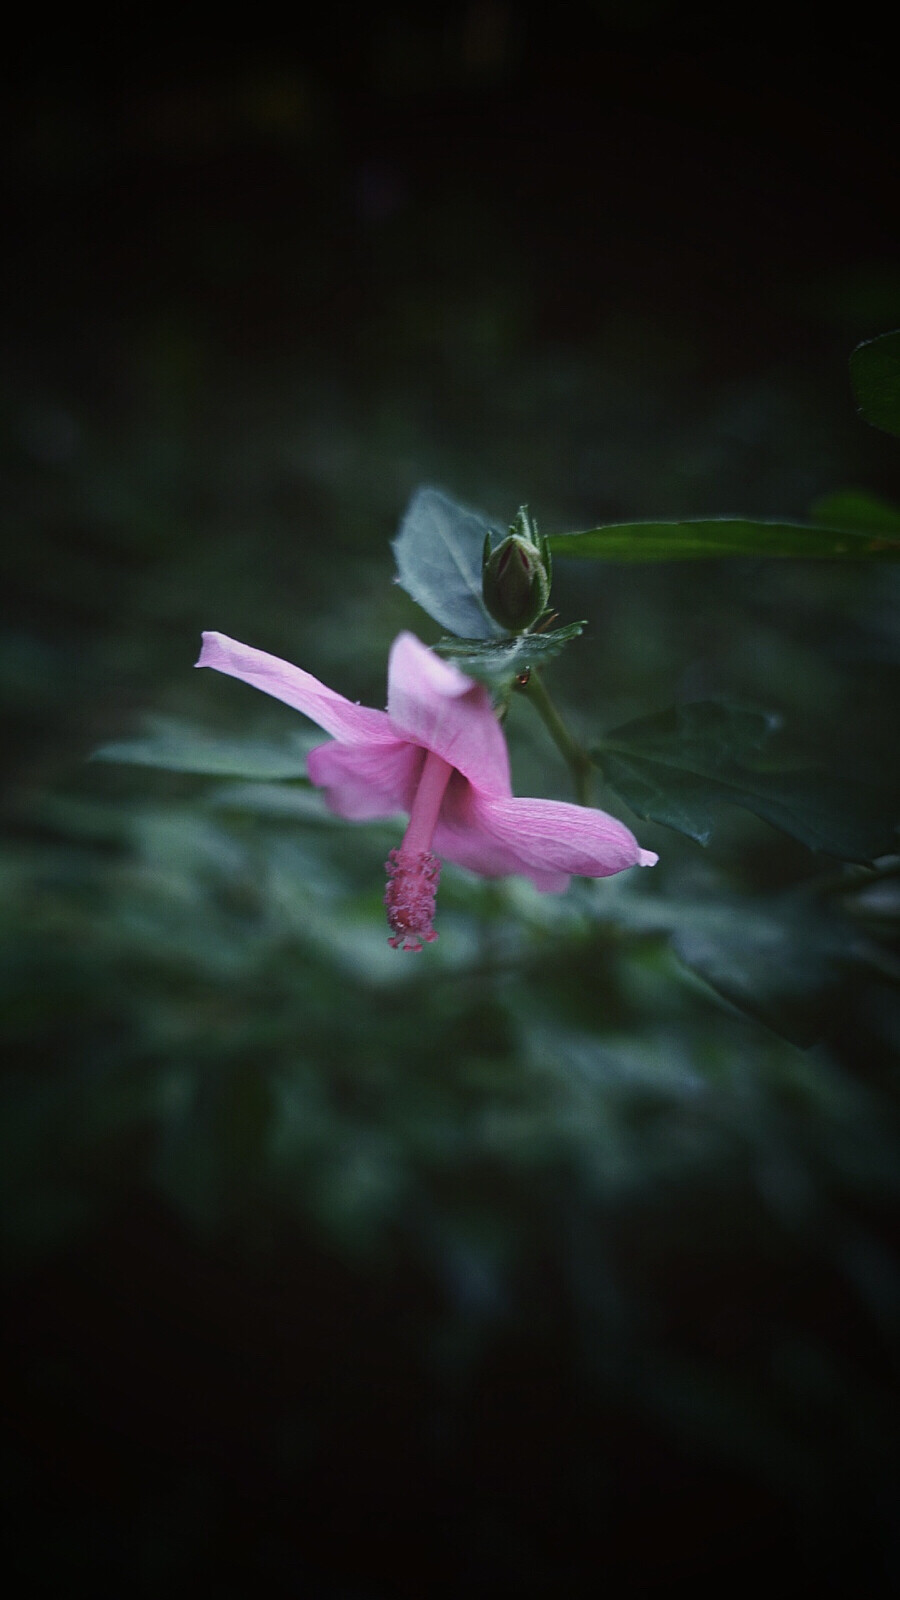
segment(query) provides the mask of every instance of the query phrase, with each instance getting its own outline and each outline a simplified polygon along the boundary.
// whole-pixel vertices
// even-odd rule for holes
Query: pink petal
[[[196,666],[210,667],[243,681],[279,699],[307,716],[336,738],[348,741],[395,741],[397,737],[385,712],[353,704],[298,667],[257,649],[247,646],[216,632],[204,632],[202,650]]]
[[[485,792],[500,796],[511,795],[508,755],[504,735],[491,706],[488,691],[447,661],[443,661],[407,631],[398,636],[391,648],[388,677],[388,713],[397,731],[438,754]]]
[[[567,888],[570,881],[570,874],[526,868],[518,855],[486,835],[442,820],[436,829],[433,839],[433,851],[441,858],[488,878],[513,875],[526,875],[538,889],[547,892],[561,892]]]
[[[439,855],[490,876],[515,872],[528,878],[541,890],[563,890],[571,875],[606,877],[634,865],[653,865],[657,855],[640,848],[627,826],[604,812],[563,802],[490,796],[461,784],[449,790],[432,846]]]
[[[326,802],[334,813],[351,821],[393,816],[410,809],[425,757],[423,749],[404,741],[396,740],[391,743],[345,743],[333,741],[313,749],[308,755],[308,771],[311,782],[324,790]]]
[[[500,838],[484,829],[473,813],[475,790],[460,774],[455,774],[450,780],[432,842],[433,851],[443,858],[486,877],[493,877],[524,873],[520,854]],[[570,881],[570,873],[551,870],[529,869],[525,873],[538,888],[545,891],[563,891]]]

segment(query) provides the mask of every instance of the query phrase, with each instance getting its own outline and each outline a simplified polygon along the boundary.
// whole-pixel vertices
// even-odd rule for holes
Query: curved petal
[[[485,792],[500,796],[511,796],[509,764],[504,734],[493,711],[488,691],[449,662],[442,660],[407,631],[399,635],[391,648],[388,676],[388,714],[397,732],[434,751]]]
[[[363,820],[393,816],[410,809],[425,757],[423,749],[404,741],[396,740],[391,743],[345,743],[333,741],[313,749],[309,754],[307,764],[310,781],[324,791],[327,804],[334,813],[348,820]]]
[[[572,880],[570,874],[542,870],[525,866],[517,855],[485,835],[455,827],[450,823],[439,822],[433,838],[433,851],[439,857],[487,878],[515,875],[525,876],[540,890],[547,892],[563,892]]]
[[[516,874],[527,876],[538,889],[548,892],[560,892],[566,889],[570,881],[571,873],[536,867],[526,867],[517,851],[501,838],[485,830],[473,817],[473,788],[461,775],[455,774],[449,785],[433,837],[432,848],[440,857],[486,877],[496,877]]]
[[[609,876],[634,865],[654,865],[656,854],[642,849],[624,823],[601,811],[564,802],[526,798],[522,799],[488,796],[467,785],[449,790],[434,839],[434,851],[486,875],[517,873],[529,878],[540,890],[564,889],[571,875],[598,877]]]
[[[300,711],[337,739],[349,742],[396,742],[397,736],[386,713],[350,702],[298,667],[260,650],[240,643],[218,632],[204,632],[202,649],[196,667],[209,667],[248,683]]]

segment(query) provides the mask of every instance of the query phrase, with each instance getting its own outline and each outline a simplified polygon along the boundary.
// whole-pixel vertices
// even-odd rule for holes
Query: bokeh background
[[[732,39],[664,4],[595,8],[588,22],[496,0],[431,13],[395,6],[319,23],[301,45],[248,38],[164,47],[152,30],[96,51],[76,29],[33,44],[6,74],[2,285],[3,644],[6,841],[2,857],[3,1167],[8,1264],[6,1441],[14,1592],[154,1594],[180,1579],[217,1592],[337,1596],[590,1594],[748,1576],[816,1585],[848,1562],[868,1595],[897,1580],[897,968],[882,940],[898,905],[889,880],[835,933],[841,956],[817,966],[773,906],[832,867],[744,813],[726,814],[706,851],[603,798],[662,859],[656,872],[548,897],[445,870],[437,945],[415,959],[388,950],[380,895],[393,829],[335,824],[304,789],[97,763],[90,753],[162,716],[170,738],[295,739],[301,719],[234,682],[191,670],[202,628],[215,628],[300,663],[354,699],[383,705],[387,647],[399,628],[439,632],[393,583],[389,542],[414,487],[433,482],[505,523],[526,499],[548,533],[638,517],[720,513],[804,517],[821,497],[850,489],[898,495],[897,445],[854,415],[846,364],[854,344],[900,323],[897,117],[874,40],[814,55],[808,41]],[[683,699],[723,695],[772,708],[834,771],[886,778],[897,765],[896,568],[745,561],[652,566],[559,565],[555,603],[591,628],[552,671],[560,702],[585,737]],[[570,797],[567,775],[541,728],[515,703],[507,722],[517,791]],[[860,959],[875,924],[881,960]]]

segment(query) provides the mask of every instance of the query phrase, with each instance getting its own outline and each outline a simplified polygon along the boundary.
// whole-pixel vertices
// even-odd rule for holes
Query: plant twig
[[[590,759],[586,752],[576,741],[560,717],[537,669],[533,669],[524,691],[534,705],[570,770],[578,802],[586,806],[592,805],[591,786],[592,771]]]

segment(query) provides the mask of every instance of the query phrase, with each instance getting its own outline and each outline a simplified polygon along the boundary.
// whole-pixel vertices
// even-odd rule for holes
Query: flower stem
[[[573,737],[559,715],[537,670],[533,669],[525,692],[532,701],[570,770],[578,802],[586,806],[591,805],[591,762],[586,752]]]

